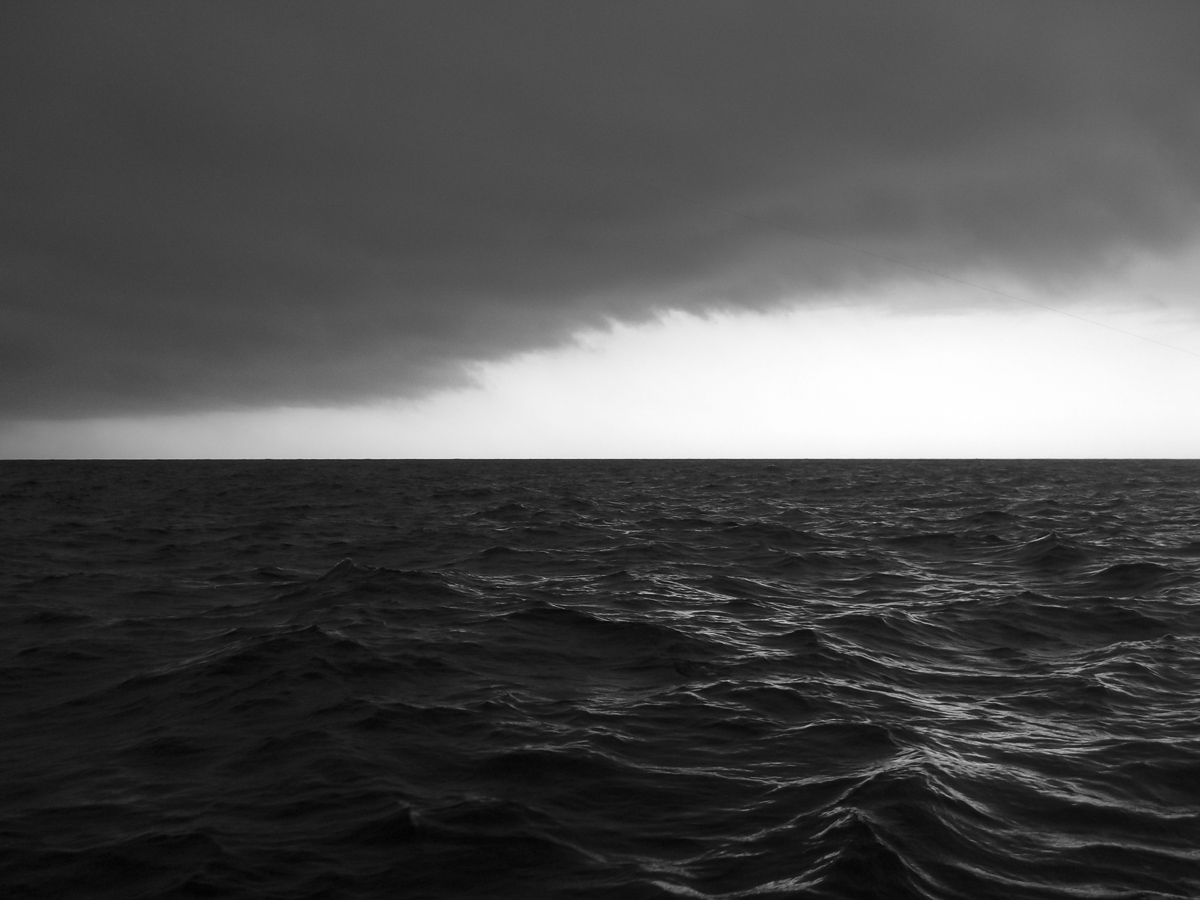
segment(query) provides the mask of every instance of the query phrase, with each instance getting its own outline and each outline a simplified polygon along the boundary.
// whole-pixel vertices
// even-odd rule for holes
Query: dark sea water
[[[5,462],[0,474],[0,896],[150,898],[1200,898],[1200,463],[1178,462],[462,462]]]

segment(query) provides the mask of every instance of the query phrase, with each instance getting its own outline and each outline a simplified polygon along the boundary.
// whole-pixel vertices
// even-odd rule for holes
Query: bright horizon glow
[[[891,292],[884,303],[853,303],[762,314],[666,315],[657,322],[583,334],[570,346],[474,367],[478,387],[440,393],[422,400],[339,409],[295,408],[172,416],[15,423],[0,430],[0,457],[260,458],[1067,458],[1200,456],[1200,416],[1196,412],[1200,359],[1038,308],[959,308],[941,305],[962,288],[923,286]],[[1174,304],[1132,311],[1111,296],[1069,307],[1071,312],[1200,352],[1200,321]]]

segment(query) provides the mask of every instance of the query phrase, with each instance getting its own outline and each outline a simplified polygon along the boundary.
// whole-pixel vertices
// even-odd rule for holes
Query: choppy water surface
[[[12,462],[0,464],[0,894],[18,897],[1043,898],[1193,898],[1200,890],[1200,464],[1129,462],[549,462]]]

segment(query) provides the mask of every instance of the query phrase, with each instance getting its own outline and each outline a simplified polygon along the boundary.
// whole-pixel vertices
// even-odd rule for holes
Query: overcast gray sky
[[[961,277],[1048,286],[1102,279],[1144,251],[1170,254],[1195,239],[1200,222],[1200,4],[1188,0],[976,2],[674,2],[462,2],[18,2],[0,4],[0,418],[50,418],[340,404],[421,393],[462,379],[462,365],[546,347],[612,319],[638,323],[663,310],[758,309],[841,290],[859,296],[909,272],[831,240]]]

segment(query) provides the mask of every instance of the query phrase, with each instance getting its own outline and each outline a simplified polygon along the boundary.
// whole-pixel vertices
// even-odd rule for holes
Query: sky
[[[1200,452],[1200,237],[1200,5],[1189,0],[929,2],[713,0],[309,2],[77,2],[9,0],[0,10],[0,457],[844,457],[1197,456]]]

